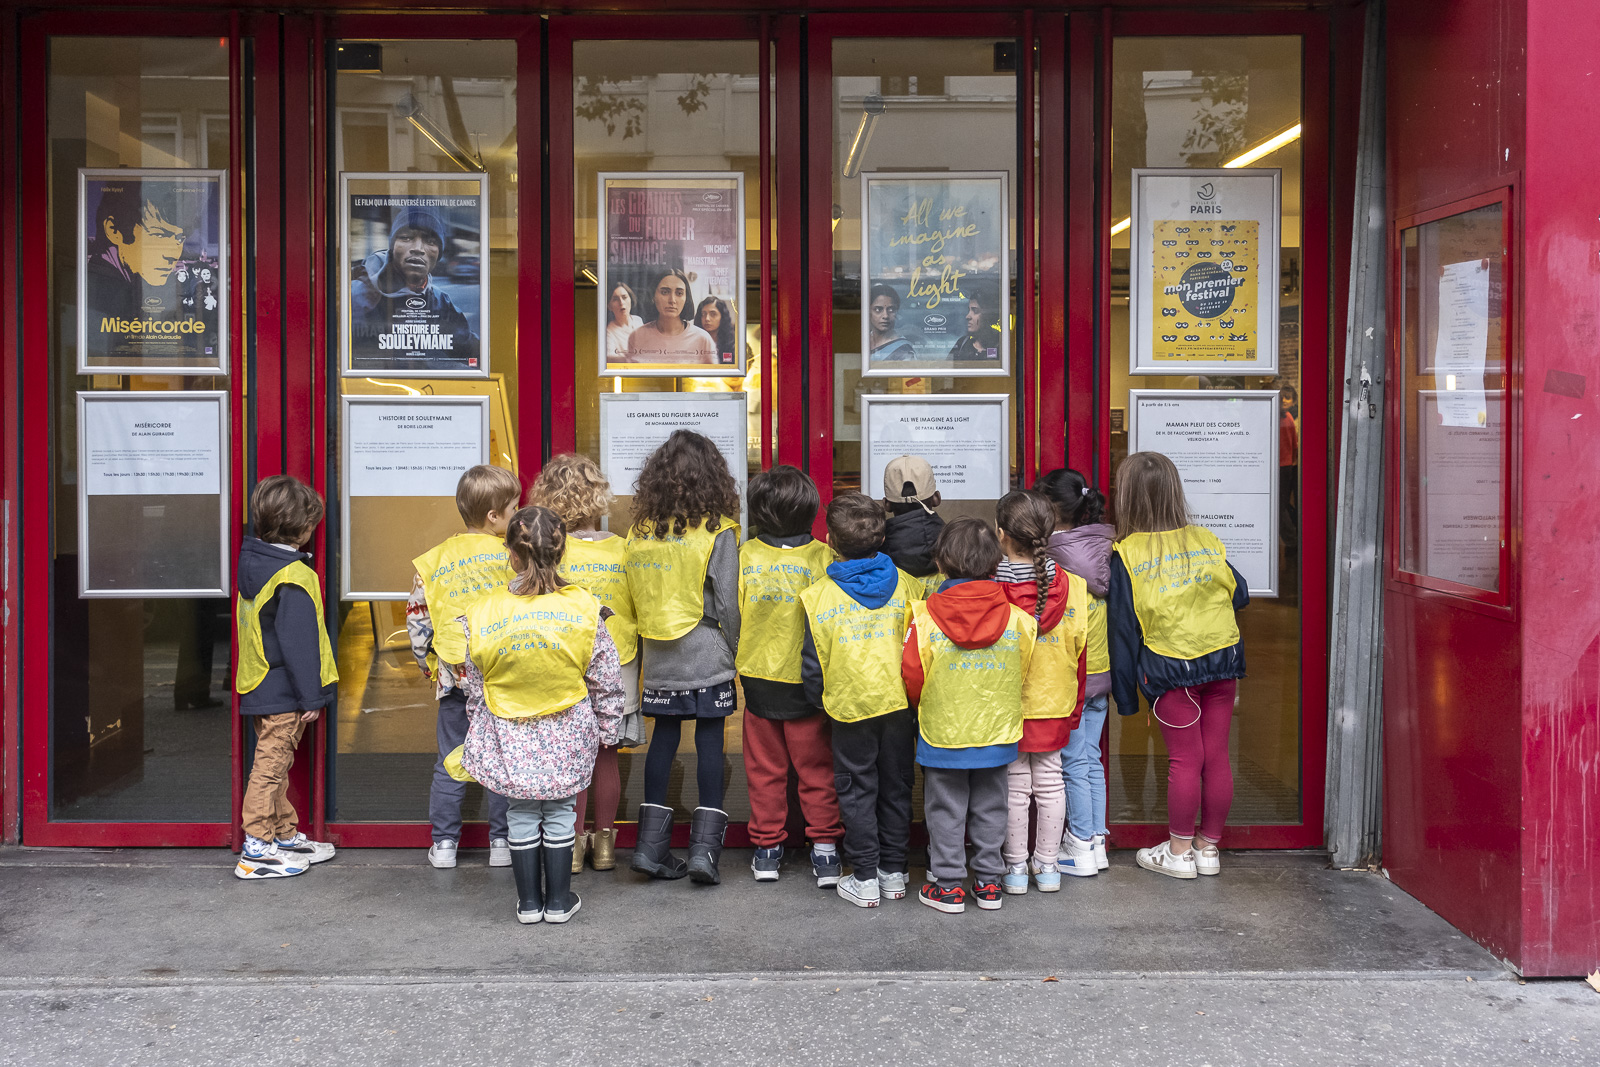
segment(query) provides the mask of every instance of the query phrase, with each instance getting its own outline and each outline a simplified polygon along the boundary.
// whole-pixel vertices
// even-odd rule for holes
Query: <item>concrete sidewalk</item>
[[[1137,870],[1128,853],[1114,854],[1112,871],[1066,885],[1060,894],[1007,897],[1002,911],[943,916],[908,898],[868,912],[815,888],[803,863],[789,862],[779,883],[756,885],[748,875],[749,851],[729,851],[720,888],[648,881],[623,870],[578,876],[584,909],[565,927],[517,925],[511,875],[469,852],[455,871],[433,871],[419,851],[346,852],[300,879],[255,885],[234,879],[223,851],[69,851],[0,849],[0,1064],[213,1064],[246,1056],[254,1064],[748,1064],[1006,1063],[1221,1064],[1594,1063],[1600,1050],[1600,998],[1579,983],[1520,983],[1485,952],[1377,874],[1329,871],[1319,855],[1226,854],[1224,877],[1181,883]]]
[[[1494,958],[1377,874],[1328,870],[1321,855],[1228,853],[1223,877],[1180,882],[1139,870],[1128,853],[1115,853],[1112,869],[1092,879],[1067,879],[1061,893],[1007,897],[1001,911],[943,915],[908,898],[862,910],[815,886],[802,857],[787,861],[780,882],[756,884],[748,874],[749,851],[728,850],[720,887],[652,881],[624,869],[576,876],[584,909],[565,927],[518,926],[511,870],[487,868],[485,852],[464,852],[461,867],[443,872],[427,866],[422,851],[346,851],[297,879],[251,884],[231,877],[231,856],[219,850],[105,851],[0,850],[0,946],[10,975],[30,980],[246,977],[531,977],[840,974],[1041,976],[1430,974],[1489,978],[1502,972]]]

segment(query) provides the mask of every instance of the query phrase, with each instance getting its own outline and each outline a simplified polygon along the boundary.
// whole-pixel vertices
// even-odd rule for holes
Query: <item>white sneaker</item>
[[[457,841],[447,838],[435,842],[430,848],[427,855],[429,863],[436,869],[448,869],[457,867]],[[506,860],[509,866],[509,854]]]
[[[1105,870],[1109,868],[1109,863],[1106,842],[1106,835],[1101,834],[1093,836],[1092,846],[1095,863],[1098,870]]]
[[[877,908],[880,904],[880,887],[877,878],[862,880],[851,874],[840,879],[835,888],[838,895],[843,899],[861,908]]]
[[[1077,838],[1068,832],[1063,839],[1057,863],[1057,867],[1061,874],[1076,877],[1091,877],[1097,874],[1099,869],[1096,863],[1092,845]]]
[[[1194,849],[1196,869],[1197,875],[1210,876],[1220,875],[1220,852],[1215,843]]]
[[[330,843],[310,840],[303,832],[298,832],[293,839],[274,841],[276,847],[280,853],[290,857],[297,856],[309,864],[314,864],[335,858],[335,846]]]
[[[235,876],[242,880],[257,881],[270,878],[292,877],[305,873],[310,867],[304,857],[280,851],[275,844],[269,844],[265,848],[253,851],[247,846],[240,856],[234,868]]]
[[[490,843],[489,862],[489,867],[509,867],[512,863],[511,852],[508,839],[504,838],[493,838]]]
[[[908,877],[906,872],[887,872],[881,869],[877,873],[877,880],[880,891],[880,896],[884,899],[902,899],[906,896]]]
[[[1140,867],[1167,876],[1180,879],[1193,879],[1197,877],[1195,855],[1192,847],[1180,854],[1172,853],[1169,841],[1164,841],[1153,848],[1139,849],[1136,854],[1136,861]]]

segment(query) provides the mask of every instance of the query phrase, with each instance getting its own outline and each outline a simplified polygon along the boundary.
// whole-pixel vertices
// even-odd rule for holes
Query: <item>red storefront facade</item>
[[[1331,568],[1365,7],[1358,4],[879,5],[625,4],[593,14],[483,1],[396,13],[375,5],[72,5],[4,11],[0,245],[15,251],[4,278],[7,554],[3,795],[5,840],[43,846],[218,846],[234,842],[248,741],[229,708],[225,597],[83,595],[89,545],[158,535],[96,527],[82,472],[79,394],[225,394],[228,556],[236,551],[249,484],[280,471],[304,478],[328,497],[330,522],[314,544],[343,675],[340,707],[296,765],[295,795],[314,832],[351,847],[425,847],[432,697],[410,663],[386,566],[420,552],[442,521],[440,501],[351,494],[352,397],[481,399],[493,458],[528,482],[551,454],[601,448],[608,394],[738,392],[744,396],[748,469],[797,463],[829,494],[868,482],[861,427],[878,396],[1003,397],[1010,485],[1069,464],[1108,489],[1138,390],[1277,389],[1297,440],[1282,475],[1298,506],[1274,526],[1275,591],[1245,623],[1253,668],[1235,751],[1242,785],[1227,843],[1239,848],[1320,848],[1323,843]],[[1584,468],[1583,387],[1525,391],[1536,367],[1585,376],[1579,324],[1595,296],[1531,249],[1553,240],[1594,272],[1593,223],[1577,218],[1581,179],[1534,139],[1583,107],[1537,103],[1570,94],[1584,37],[1518,5],[1482,0],[1483,18],[1440,20],[1402,1],[1388,12],[1390,262],[1375,266],[1402,277],[1406,232],[1494,203],[1507,239],[1499,272],[1503,391],[1506,543],[1490,593],[1394,563],[1387,600],[1385,864],[1398,882],[1530,973],[1568,973],[1600,952],[1600,884],[1579,817],[1598,795],[1595,656],[1531,677],[1528,649],[1566,649],[1574,613],[1524,611],[1531,565],[1574,542],[1582,492],[1571,486],[1559,529],[1528,526],[1538,488]],[[1216,377],[1130,375],[1132,173],[1138,168],[1276,170],[1281,190],[1276,373]],[[224,172],[230,353],[214,374],[131,374],[75,351],[76,172],[99,168]],[[743,196],[742,377],[630,377],[595,364],[604,262],[597,180],[655,172],[737,175]],[[873,366],[862,306],[867,229],[860,174],[1002,174],[1007,288],[998,314],[1015,355],[994,373],[890,375]],[[350,211],[347,175],[482,175],[484,228],[460,235],[440,279],[453,294],[492,294],[477,325],[493,372],[470,381],[354,371],[341,351],[345,278],[362,226]],[[1147,845],[1163,833],[1159,738],[1142,715],[1113,724],[1107,744],[1116,845]],[[739,832],[742,763],[730,741],[730,809]],[[1395,446],[1391,513],[1402,512],[1406,451]],[[640,767],[624,765],[624,819],[631,818]],[[1520,41],[1550,50],[1538,80]],[[1468,82],[1485,94],[1471,111],[1456,96]],[[1457,693],[1497,712],[1463,716]],[[486,844],[483,823],[469,823],[465,845]],[[1488,822],[1463,815],[1464,789]],[[982,516],[992,497],[955,506]]]

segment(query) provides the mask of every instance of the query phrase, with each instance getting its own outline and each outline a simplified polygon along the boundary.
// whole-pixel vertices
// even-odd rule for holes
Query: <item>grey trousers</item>
[[[451,839],[459,843],[462,829],[462,806],[468,783],[456,781],[444,769],[444,758],[464,742],[469,722],[466,709],[466,695],[460,688],[453,688],[440,698],[436,733],[438,756],[433,772],[429,801],[429,809],[433,841]],[[485,788],[491,838],[508,838],[507,799]]]
[[[953,769],[924,766],[924,810],[928,836],[929,878],[947,889],[960,883],[967,873],[966,841],[969,835],[973,846],[972,867],[975,877],[998,879],[1005,870],[1001,852],[1006,833],[1008,810],[1008,767]]]

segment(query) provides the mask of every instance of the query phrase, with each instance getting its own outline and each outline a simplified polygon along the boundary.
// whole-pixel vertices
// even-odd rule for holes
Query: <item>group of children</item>
[[[581,906],[570,881],[587,860],[597,871],[614,868],[619,748],[645,744],[644,716],[652,719],[631,869],[653,877],[717,884],[728,816],[723,807],[724,724],[744,694],[743,741],[756,881],[778,880],[787,836],[789,774],[795,775],[815,882],[861,908],[907,895],[914,767],[921,765],[929,863],[920,901],[942,912],[1000,908],[1005,894],[1059,891],[1061,875],[1089,877],[1106,868],[1106,789],[1099,748],[1111,694],[1131,714],[1142,690],[1166,733],[1171,759],[1170,840],[1137,853],[1139,866],[1183,879],[1220,871],[1217,847],[1232,792],[1226,741],[1243,655],[1232,613],[1248,599],[1216,536],[1189,523],[1176,468],[1154,452],[1132,455],[1118,471],[1118,529],[1104,523],[1105,501],[1077,472],[1061,469],[999,500],[993,525],[969,516],[944,523],[932,468],[916,455],[888,463],[882,501],[854,491],[836,494],[825,509],[826,543],[812,538],[821,494],[803,471],[780,465],[749,480],[749,537],[741,543],[739,487],[713,443],[681,429],[648,458],[636,483],[626,535],[601,530],[615,497],[592,460],[569,453],[546,463],[520,509],[521,486],[511,472],[481,465],[462,475],[456,501],[467,530],[420,556],[407,615],[413,650],[439,695],[438,751],[430,798],[433,866],[455,866],[465,781],[478,780],[488,793],[492,865],[513,867],[520,923],[566,922]],[[297,875],[334,852],[300,833],[283,793],[298,734],[330,700],[336,677],[314,574],[299,551],[322,516],[320,498],[292,478],[267,478],[251,497],[256,527],[240,560],[240,711],[256,717],[257,750],[244,805],[246,843],[235,873],[246,879]],[[673,853],[669,781],[686,721],[693,721],[697,790],[686,857]],[[584,832],[590,793],[594,831]]]

